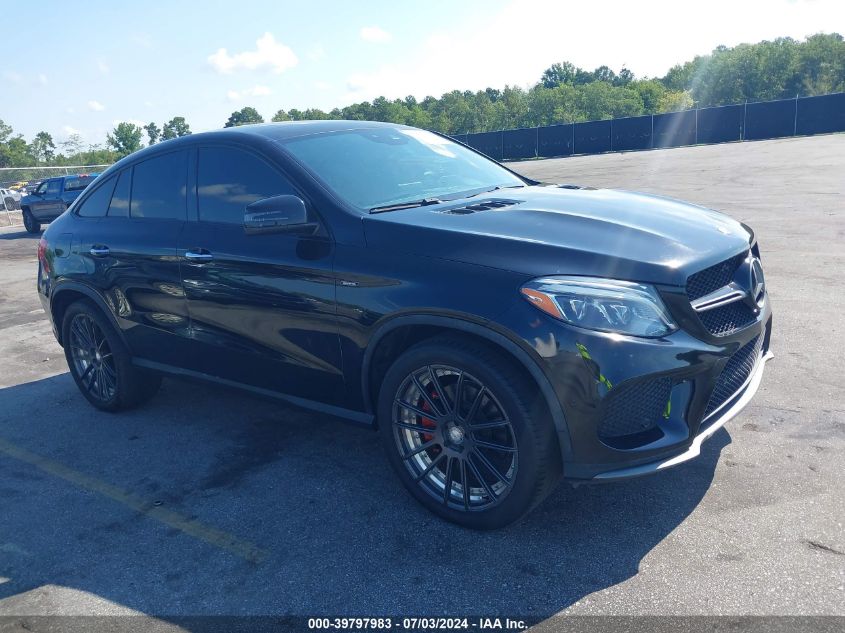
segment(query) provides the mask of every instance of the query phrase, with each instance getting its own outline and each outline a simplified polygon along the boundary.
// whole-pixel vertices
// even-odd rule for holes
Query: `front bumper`
[[[573,327],[545,315],[524,301],[526,307],[515,306],[503,316],[501,323],[518,334],[533,351],[561,407],[564,424],[556,424],[565,478],[575,484],[626,478],[655,472],[698,456],[702,444],[748,403],[758,388],[769,353],[772,317],[768,300],[754,322],[725,336],[711,335],[690,323],[663,338],[647,339],[591,331]],[[681,288],[677,302],[690,305]],[[741,359],[741,372],[736,371],[737,359]]]
[[[771,351],[764,351],[757,360],[754,369],[744,385],[717,410],[703,421],[697,434],[688,448],[675,456],[640,465],[603,472],[594,476],[592,481],[610,481],[635,477],[650,474],[688,461],[698,456],[700,452],[701,445],[727,423],[744,409],[756,393],[762,380],[766,362],[775,356]]]

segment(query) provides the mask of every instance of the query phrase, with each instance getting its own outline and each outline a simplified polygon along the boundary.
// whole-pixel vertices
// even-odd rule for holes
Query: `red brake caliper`
[[[426,417],[421,417],[421,423],[423,427],[430,428],[436,428],[436,424],[434,420],[430,418]],[[431,406],[424,399],[421,405],[421,409],[426,412],[431,412],[432,410]],[[428,433],[421,433],[422,437],[425,442],[432,440],[434,436]],[[434,394],[430,397],[437,398],[437,394]]]

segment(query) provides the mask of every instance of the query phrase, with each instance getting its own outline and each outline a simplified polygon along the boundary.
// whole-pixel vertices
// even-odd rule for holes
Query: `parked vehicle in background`
[[[246,126],[182,137],[140,150],[112,166],[40,239],[37,291],[81,393],[95,406],[109,412],[136,406],[156,393],[163,373],[203,379],[272,396],[377,428],[390,463],[413,497],[441,517],[473,528],[496,528],[514,521],[544,499],[562,477],[576,483],[623,479],[658,471],[699,456],[700,446],[750,401],[761,381],[770,341],[771,314],[756,237],[750,228],[720,213],[658,196],[535,182],[444,136],[406,126],[356,121],[318,121]]]
[[[59,217],[97,176],[99,174],[79,174],[50,178],[41,182],[32,193],[22,197],[20,201],[24,225],[27,231],[31,233],[36,233],[40,231],[41,224],[50,222]]]
[[[22,197],[20,193],[14,189],[0,188],[0,200],[2,200],[6,209],[9,210],[13,210],[20,209],[20,202]]]

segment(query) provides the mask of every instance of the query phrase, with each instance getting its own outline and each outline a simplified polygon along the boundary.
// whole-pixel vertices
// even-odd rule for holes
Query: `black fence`
[[[845,131],[845,92],[827,95],[714,107],[635,117],[470,134],[454,135],[456,139],[498,160],[514,160],[539,157],[552,157],[620,151],[626,151],[798,136]]]

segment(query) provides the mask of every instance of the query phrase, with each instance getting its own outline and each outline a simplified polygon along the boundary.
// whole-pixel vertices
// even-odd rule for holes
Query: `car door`
[[[189,322],[177,255],[177,240],[186,223],[188,151],[182,150],[157,155],[140,162],[94,186],[75,211],[78,221],[74,223],[73,250],[86,260],[86,279],[95,285],[115,314],[132,352],[141,362],[180,366],[184,357],[189,353]],[[107,200],[107,211],[103,210],[103,200]]]
[[[33,196],[28,205],[33,216],[38,221],[45,221],[49,219],[50,199],[48,191],[55,189],[60,190],[60,182],[56,179],[48,179],[39,184],[33,193]]]
[[[334,245],[324,224],[320,224],[313,236],[287,233],[247,234],[243,226],[245,207],[252,202],[283,194],[301,194],[278,168],[247,148],[227,145],[201,146],[197,152],[196,215],[187,225],[179,244],[183,278],[191,324],[191,339],[196,342],[196,351],[190,356],[195,370],[236,382],[325,403],[339,403],[345,400],[339,337],[337,333],[333,266]],[[319,222],[313,209],[308,210],[314,221]]]
[[[63,178],[49,179],[44,199],[44,205],[42,208],[41,216],[48,220],[56,219],[65,209],[62,198]]]

